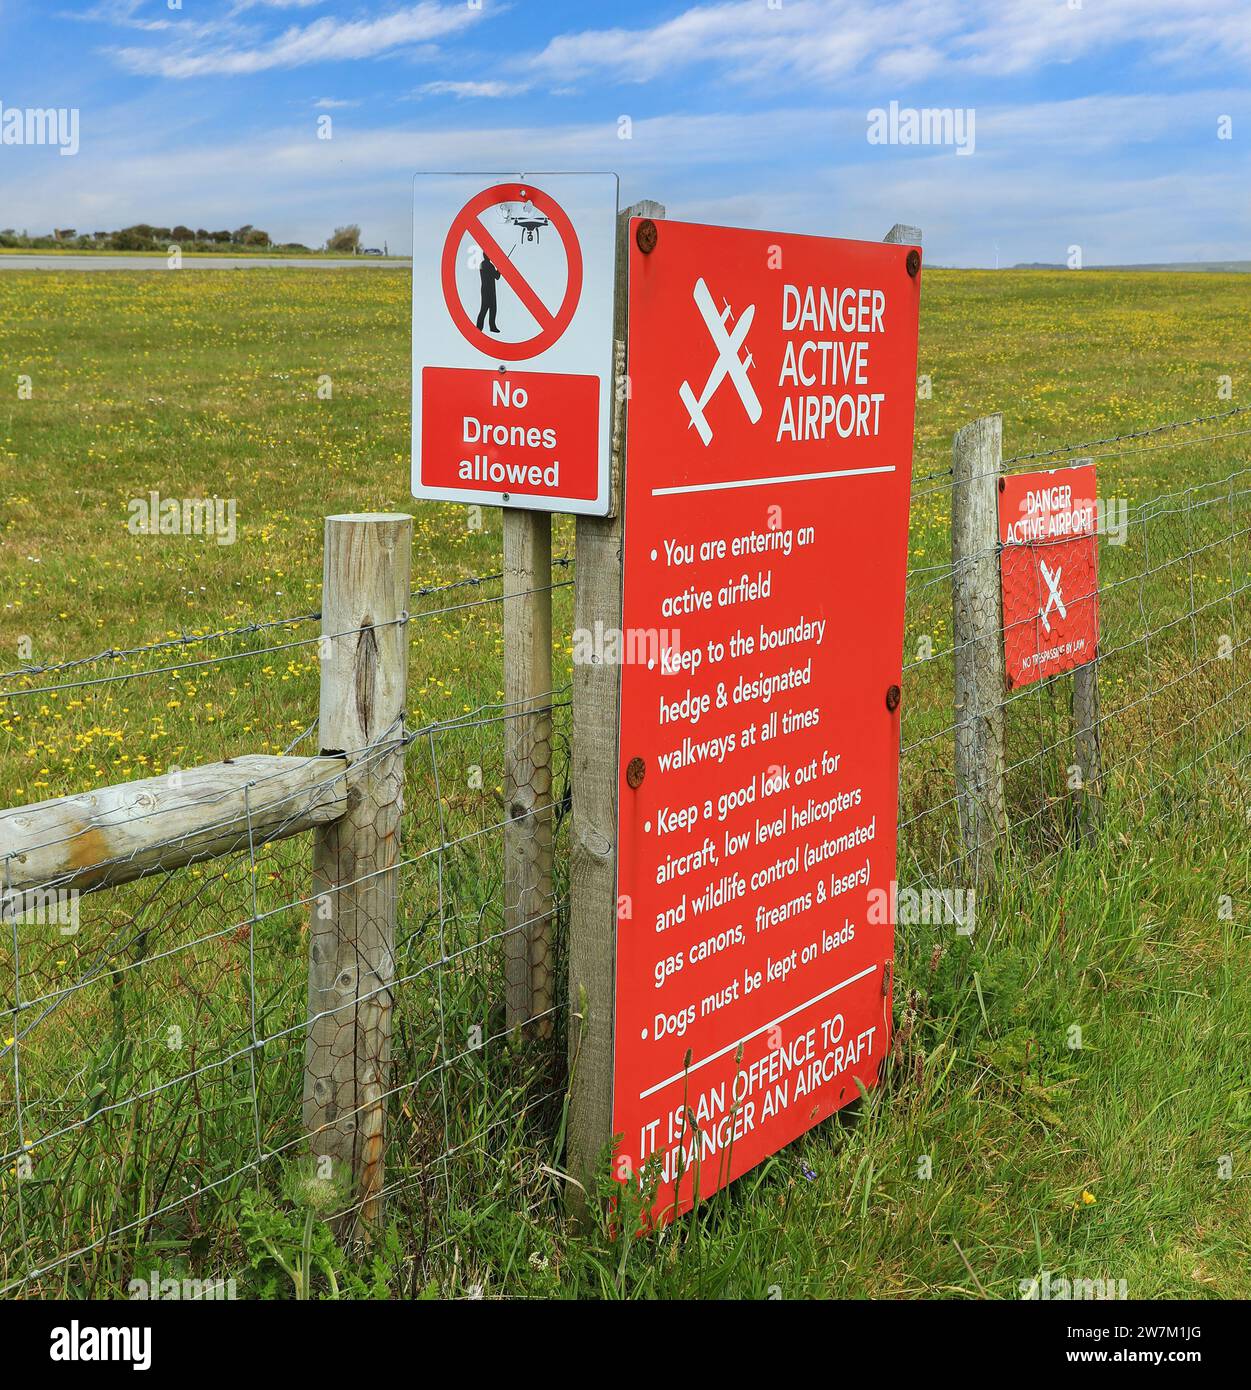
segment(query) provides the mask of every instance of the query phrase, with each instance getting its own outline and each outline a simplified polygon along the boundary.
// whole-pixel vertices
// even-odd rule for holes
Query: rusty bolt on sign
[[[642,254],[649,254],[655,249],[658,239],[658,230],[655,222],[651,219],[645,218],[640,221],[636,230],[636,242]]]
[[[644,779],[646,768],[645,760],[636,756],[630,760],[626,772],[626,779],[630,789],[637,789]]]
[[[907,253],[905,265],[909,276],[915,278],[919,271],[921,262],[920,253],[914,248]]]
[[[885,701],[888,711],[894,712],[899,707],[901,700],[901,690],[898,685],[892,684],[886,692]]]

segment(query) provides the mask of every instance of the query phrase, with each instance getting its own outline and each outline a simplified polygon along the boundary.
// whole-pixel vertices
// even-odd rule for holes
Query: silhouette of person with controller
[[[489,318],[489,331],[496,334],[500,332],[496,321],[497,311],[497,300],[496,283],[501,277],[501,273],[494,265],[490,259],[484,256],[479,269],[481,290],[481,305],[476,322],[477,329],[481,332],[485,320]]]

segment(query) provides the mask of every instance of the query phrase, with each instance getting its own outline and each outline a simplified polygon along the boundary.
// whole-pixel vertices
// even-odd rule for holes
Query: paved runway
[[[43,270],[66,271],[169,271],[165,255],[43,254],[0,254],[0,271]],[[275,268],[292,269],[409,269],[412,263],[407,260],[362,257],[347,259],[304,257],[272,257],[184,256],[181,271]]]

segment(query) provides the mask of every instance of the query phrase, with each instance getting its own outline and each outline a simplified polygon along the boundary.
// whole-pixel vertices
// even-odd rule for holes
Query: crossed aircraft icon
[[[1060,580],[1063,568],[1058,565],[1053,575],[1045,561],[1040,561],[1040,571],[1048,589],[1045,605],[1040,611],[1040,619],[1048,634],[1051,630],[1049,614],[1053,607],[1057,610],[1060,618],[1067,619],[1067,613],[1060,589]]]
[[[749,348],[745,360],[738,355],[754,318],[755,306],[750,304],[732,331],[727,331],[727,321],[734,316],[727,302],[723,311],[718,311],[702,276],[694,286],[693,297],[719,355],[697,400],[688,381],[683,381],[679,389],[680,397],[705,447],[710,444],[713,434],[704,411],[727,376],[735,387],[749,419],[754,425],[762,417],[762,408],[747,373],[754,361]]]

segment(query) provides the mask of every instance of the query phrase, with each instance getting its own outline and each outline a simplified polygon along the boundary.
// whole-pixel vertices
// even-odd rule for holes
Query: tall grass
[[[309,1184],[300,1135],[310,852],[301,840],[193,869],[85,898],[79,935],[26,925],[20,938],[23,1032],[17,1046],[30,1176],[0,1173],[0,1285],[19,1295],[116,1295],[148,1271],[236,1279],[241,1295],[682,1297],[856,1295],[1014,1296],[1038,1272],[1126,1279],[1132,1296],[1247,1295],[1251,1096],[1242,1059],[1251,999],[1243,962],[1250,914],[1246,728],[1246,504],[1211,491],[1212,509],[1166,511],[1105,557],[1107,821],[1096,840],[1077,838],[1068,791],[1068,683],[1061,677],[1009,707],[1009,797],[1017,832],[967,938],[941,926],[899,928],[895,1052],[885,1083],[850,1118],[822,1126],[658,1236],[632,1243],[600,1191],[589,1232],[564,1223],[565,1007],[549,1043],[509,1035],[503,1017],[501,637],[497,581],[445,593],[447,582],[499,570],[498,518],[474,530],[463,508],[419,506],[409,718],[405,813],[387,1178],[389,1226],[367,1250],[335,1240],[334,1210],[351,1199]],[[317,610],[323,514],[406,508],[406,284],[402,278],[250,275],[19,277],[0,282],[0,351],[35,378],[35,399],[0,405],[0,649],[31,636],[36,662]],[[981,410],[1004,407],[1012,447],[1085,438],[1209,409],[1217,367],[1240,349],[1250,286],[1234,278],[926,274],[921,366],[936,386],[920,413],[907,635],[900,881],[960,885],[950,754],[951,684],[944,465],[950,431]],[[316,648],[297,647],[244,660],[0,701],[0,800],[8,806],[248,751],[282,751],[314,721]],[[1107,451],[1101,491],[1136,502],[1246,466],[1239,438],[1213,446],[1198,429],[1159,451]],[[237,496],[242,540],[235,548],[135,539],[125,529],[126,501],[156,486],[165,494]],[[86,668],[75,679],[251,651],[310,635],[300,626]],[[558,701],[557,942],[566,928],[568,710]],[[0,1076],[0,1144],[18,1148],[11,1048]],[[568,679],[569,589],[556,591],[557,685]],[[13,1005],[14,960],[0,941],[0,992]],[[1212,656],[1227,630],[1238,640],[1232,661]],[[558,522],[556,551],[571,553],[571,526]],[[335,380],[333,402],[316,398],[322,373]],[[941,656],[915,664],[922,636]]]

